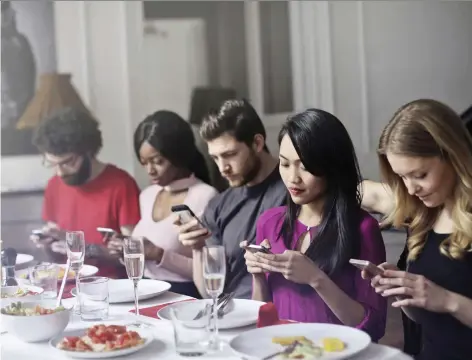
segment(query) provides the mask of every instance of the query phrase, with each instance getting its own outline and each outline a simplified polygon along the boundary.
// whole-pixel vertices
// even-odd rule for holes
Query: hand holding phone
[[[359,269],[368,273],[372,275],[372,277],[376,276],[377,275],[382,275],[384,270],[381,268],[366,260],[354,259],[350,259],[349,262],[350,263]]]
[[[205,228],[205,226],[203,223],[187,205],[176,205],[171,207],[171,211],[179,216],[180,220],[182,224],[185,224],[189,222],[194,219],[196,219],[201,227]]]

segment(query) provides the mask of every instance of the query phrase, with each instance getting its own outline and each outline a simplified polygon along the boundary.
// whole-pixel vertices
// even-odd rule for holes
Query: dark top
[[[414,356],[419,354],[422,348],[422,339],[421,326],[412,320],[402,311],[401,312],[402,321],[403,327],[403,332],[404,342],[403,351],[408,354]],[[406,271],[407,266],[408,247],[406,243],[404,249],[396,266],[401,270]],[[407,232],[408,235],[408,229]]]
[[[263,182],[253,186],[246,186],[230,188],[211,199],[206,208],[202,219],[212,234],[209,244],[224,245],[227,258],[227,286],[231,284],[231,291],[235,291],[235,298],[250,299],[252,294],[252,277],[247,272],[244,257],[244,252],[239,246],[240,242],[245,240],[255,244],[256,234],[256,222],[258,218],[265,210],[285,204],[287,191],[280,177],[278,166]]]
[[[422,326],[422,334],[423,348],[417,359],[426,360],[470,360],[472,356],[472,329],[463,324],[451,315],[427,311],[423,309],[415,309],[414,316]],[[467,253],[463,260],[453,260],[440,253],[439,246],[441,242],[447,238],[448,234],[440,234],[430,231],[423,249],[418,258],[408,264],[408,272],[420,274],[436,284],[446,289],[472,299],[472,253]]]

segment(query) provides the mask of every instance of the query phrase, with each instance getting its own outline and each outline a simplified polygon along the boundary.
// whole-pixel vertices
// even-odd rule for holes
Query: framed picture
[[[40,74],[57,72],[54,24],[54,5],[52,1],[1,1],[1,34],[2,38],[1,47],[1,140],[2,174],[2,191],[8,188],[39,188],[44,186],[49,176],[49,172],[41,168],[41,158],[38,151],[32,143],[34,128],[18,129],[18,121],[34,95]],[[32,176],[31,171],[36,175]]]

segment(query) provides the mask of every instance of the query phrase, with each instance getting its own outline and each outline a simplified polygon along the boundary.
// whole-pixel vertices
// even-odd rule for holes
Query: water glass
[[[29,277],[31,285],[41,287],[44,291],[41,298],[48,299],[53,299],[57,297],[58,283],[58,276],[59,268],[57,265],[49,263],[43,263],[32,267],[29,271]]]
[[[109,310],[109,300],[108,277],[89,277],[87,278],[83,278],[79,283],[79,290],[76,295],[79,297],[81,319],[85,321],[89,321],[104,320],[108,318]]]
[[[176,352],[182,356],[201,356],[208,352],[210,339],[209,324],[210,311],[206,311],[204,316],[194,321],[195,313],[191,312],[180,311],[174,308],[170,308],[170,315],[173,326]]]

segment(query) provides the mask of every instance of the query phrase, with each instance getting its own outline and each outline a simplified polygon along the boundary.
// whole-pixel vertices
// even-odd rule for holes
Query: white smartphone
[[[184,224],[189,222],[194,219],[196,219],[200,225],[201,227],[205,228],[205,226],[203,223],[194,213],[187,205],[174,205],[176,206],[172,206],[171,211],[174,213],[178,214],[181,220]]]
[[[98,226],[97,231],[104,235],[112,235],[116,233],[116,231],[110,228],[99,227]]]
[[[361,270],[364,270],[375,276],[376,275],[382,275],[383,273],[383,269],[366,260],[354,259],[350,259],[349,262],[350,263],[354,266]]]
[[[261,252],[269,254],[271,254],[271,253],[270,249],[267,248],[260,245],[257,245],[251,244],[247,246],[244,248],[252,252]]]

